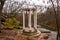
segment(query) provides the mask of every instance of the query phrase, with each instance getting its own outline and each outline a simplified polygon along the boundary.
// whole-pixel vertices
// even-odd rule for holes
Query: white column
[[[42,33],[37,29],[37,12],[35,10],[34,15],[34,27],[37,32],[37,34],[33,36],[38,36]]]
[[[25,28],[25,11],[23,11],[23,31]]]
[[[37,15],[36,11],[32,14],[34,14],[34,28],[37,29]]]
[[[31,15],[32,11],[30,9],[28,20],[28,25],[31,31],[32,28],[31,25]]]

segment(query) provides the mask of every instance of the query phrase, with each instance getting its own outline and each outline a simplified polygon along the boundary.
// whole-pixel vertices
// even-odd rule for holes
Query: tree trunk
[[[5,0],[0,0],[1,4],[0,5],[0,34],[1,32],[1,19],[2,11]]]

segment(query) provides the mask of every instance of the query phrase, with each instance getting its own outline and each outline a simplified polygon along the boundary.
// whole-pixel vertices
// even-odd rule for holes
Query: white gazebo
[[[32,32],[37,31],[38,35],[42,34],[41,33],[37,28],[37,15],[36,8],[33,6],[28,6],[30,7],[25,7],[21,8],[23,15],[23,30],[27,32]],[[29,28],[25,27],[25,22],[26,24],[25,19],[25,14],[28,13],[28,25],[27,23],[28,27]],[[34,16],[34,26],[32,27],[31,21],[31,17],[32,13]]]

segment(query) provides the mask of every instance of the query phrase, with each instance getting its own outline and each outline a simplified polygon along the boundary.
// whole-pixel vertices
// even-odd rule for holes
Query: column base
[[[31,28],[26,27],[23,31],[26,32],[35,32],[35,29],[33,28],[29,29]]]
[[[29,28],[25,28],[27,29],[24,29],[22,34],[25,35],[29,36],[27,35],[35,37],[40,35],[42,33],[38,30],[37,32],[36,30],[32,28],[32,30],[29,29]]]

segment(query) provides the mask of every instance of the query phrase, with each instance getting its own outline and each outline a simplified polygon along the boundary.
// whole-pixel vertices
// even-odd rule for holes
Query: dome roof
[[[32,10],[34,10],[32,11],[36,10],[36,7],[31,5],[24,5],[20,8],[23,10],[28,10],[26,11]]]

